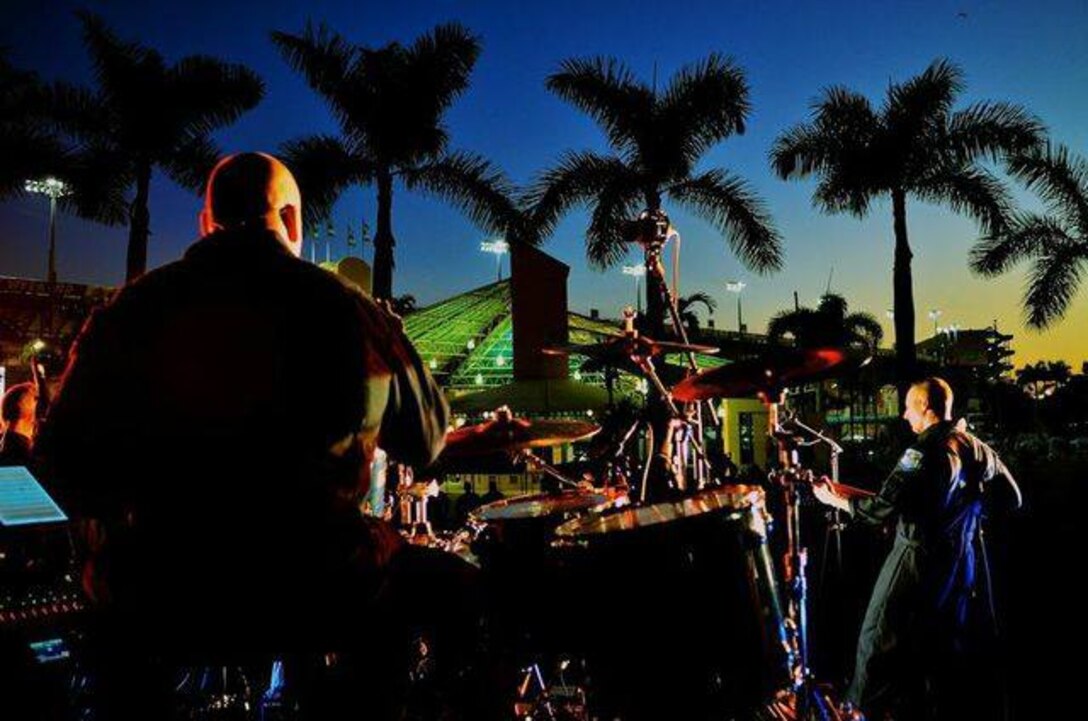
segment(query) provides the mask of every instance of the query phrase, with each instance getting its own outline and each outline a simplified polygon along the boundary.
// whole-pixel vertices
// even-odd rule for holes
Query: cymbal
[[[606,341],[594,344],[570,344],[542,349],[543,353],[549,355],[562,355],[575,354],[582,355],[609,363],[618,364],[628,361],[632,356],[646,358],[665,354],[693,352],[707,354],[717,353],[719,349],[712,346],[679,343],[670,341],[658,341],[644,336],[634,335],[612,336]]]
[[[608,536],[651,526],[675,522],[709,513],[729,513],[764,504],[764,492],[759,486],[743,485],[727,485],[701,491],[690,497],[673,502],[665,502],[641,506],[630,506],[616,512],[583,516],[566,522],[556,528],[556,535],[565,540],[586,539],[592,537]]]
[[[785,349],[771,353],[765,357],[745,360],[699,373],[680,382],[671,391],[673,397],[679,401],[688,402],[723,397],[730,398],[756,397],[761,394],[772,395],[784,387],[814,379],[823,372],[842,363],[848,357],[841,348],[823,348],[810,350]]]
[[[531,421],[500,414],[498,418],[478,425],[463,427],[447,434],[445,449],[441,456],[451,458],[482,455],[558,445],[588,438],[599,432],[600,426],[589,422],[577,420],[543,420]]]
[[[470,513],[470,517],[476,521],[497,521],[552,517],[558,518],[576,512],[588,512],[606,508],[616,502],[616,496],[604,489],[582,488],[552,493],[529,494],[507,499],[502,499],[480,507]]]

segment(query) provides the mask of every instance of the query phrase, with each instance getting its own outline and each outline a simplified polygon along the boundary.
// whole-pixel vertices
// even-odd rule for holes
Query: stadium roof
[[[508,279],[466,292],[415,311],[404,318],[405,331],[432,372],[451,397],[505,386],[513,382],[513,327],[511,313],[511,287]],[[619,322],[602,320],[568,312],[569,341],[574,344],[594,344],[619,333]],[[587,357],[572,354],[569,359],[570,380],[605,387],[604,372],[582,370]],[[625,373],[620,376],[616,390],[620,394],[633,393],[639,386],[638,379]],[[726,362],[711,356],[697,356],[700,367],[712,367]]]

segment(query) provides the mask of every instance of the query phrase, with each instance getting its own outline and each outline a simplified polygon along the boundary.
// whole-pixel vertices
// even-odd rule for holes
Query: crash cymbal
[[[811,350],[797,350],[793,349],[777,350],[760,358],[745,360],[699,373],[680,382],[671,391],[673,398],[684,402],[697,401],[712,398],[741,398],[773,395],[785,387],[815,379],[823,372],[842,363],[848,357],[841,348],[824,348]]]
[[[573,344],[544,348],[542,352],[549,355],[562,355],[577,354],[600,360],[604,362],[621,363],[633,357],[647,358],[667,354],[692,352],[706,354],[718,353],[718,348],[711,346],[654,340],[645,336],[631,335],[622,336],[614,336],[605,341],[594,344]]]
[[[501,452],[509,452],[533,448],[553,446],[589,438],[599,432],[600,426],[589,422],[577,420],[542,420],[532,421],[515,418],[501,411],[496,419],[478,425],[462,427],[446,435],[446,446],[442,456],[450,458],[483,455]]]

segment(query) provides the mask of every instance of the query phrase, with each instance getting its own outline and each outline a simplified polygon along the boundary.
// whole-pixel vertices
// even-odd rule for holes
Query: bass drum
[[[750,710],[787,681],[784,632],[780,602],[767,547],[766,517],[763,490],[752,486],[728,486],[706,490],[679,501],[623,509],[571,521],[557,528],[554,549],[570,601],[560,618],[565,640],[574,642],[573,654],[586,660],[591,708],[600,718],[720,718]]]
[[[480,507],[470,514],[468,524],[472,534],[471,551],[481,569],[488,603],[488,614],[497,643],[519,666],[535,655],[566,647],[562,635],[556,635],[553,620],[578,604],[551,547],[556,528],[565,522],[593,516],[627,503],[626,495],[606,489],[580,488],[561,492],[535,494],[506,499]]]

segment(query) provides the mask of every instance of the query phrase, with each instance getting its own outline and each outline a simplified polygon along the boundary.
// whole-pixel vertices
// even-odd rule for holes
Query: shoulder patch
[[[897,465],[897,470],[908,472],[916,471],[921,465],[923,454],[920,450],[913,448],[908,448],[901,457]]]

